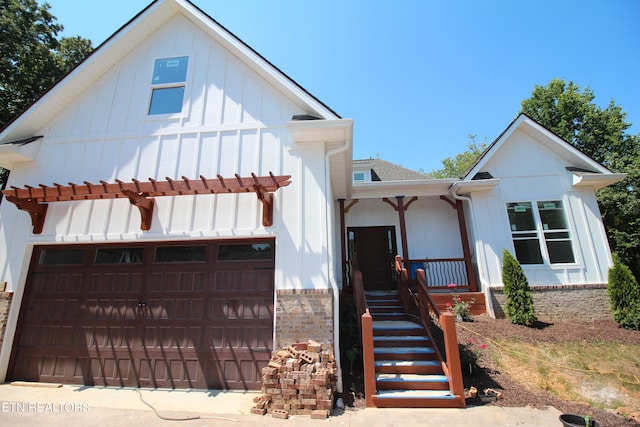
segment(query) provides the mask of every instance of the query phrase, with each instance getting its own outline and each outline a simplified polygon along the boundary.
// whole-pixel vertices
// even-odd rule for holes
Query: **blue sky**
[[[612,99],[626,111],[628,121],[634,124],[629,133],[640,132],[640,0],[539,0],[532,2],[509,0],[464,1],[446,0],[324,0],[313,2],[295,0],[191,0],[198,6],[343,117],[354,119],[354,158],[381,158],[415,170],[429,171],[442,168],[441,160],[465,151],[470,133],[476,135],[476,141],[493,141],[518,113],[521,101],[529,97],[535,85],[545,85],[553,78],[561,78],[592,89],[596,96],[595,102],[604,108]],[[96,47],[146,6],[151,0],[48,0],[52,13],[65,28],[63,35],[88,37]]]

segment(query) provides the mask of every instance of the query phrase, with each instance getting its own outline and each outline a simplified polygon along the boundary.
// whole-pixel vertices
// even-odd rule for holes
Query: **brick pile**
[[[269,414],[276,418],[287,419],[289,415],[308,415],[316,419],[326,419],[331,413],[336,386],[337,370],[333,353],[323,349],[321,344],[311,340],[305,343],[298,343],[273,352],[270,362],[262,371],[262,392],[261,396],[254,398],[254,405],[250,413],[261,415]]]

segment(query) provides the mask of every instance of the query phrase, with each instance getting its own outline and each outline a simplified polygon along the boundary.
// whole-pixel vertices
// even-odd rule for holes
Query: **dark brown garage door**
[[[273,240],[243,240],[188,243],[72,246],[45,246],[35,248],[20,316],[19,327],[9,372],[9,379],[91,385],[174,388],[259,389],[261,369],[267,364],[272,350],[275,244]]]

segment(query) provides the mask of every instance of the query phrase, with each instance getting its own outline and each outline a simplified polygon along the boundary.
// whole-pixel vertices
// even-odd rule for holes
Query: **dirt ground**
[[[596,322],[562,322],[551,324],[539,322],[532,328],[511,324],[507,319],[493,319],[487,316],[476,316],[473,322],[463,322],[457,329],[460,344],[471,338],[478,342],[478,336],[469,330],[475,331],[491,339],[517,338],[520,342],[533,343],[547,342],[551,343],[571,341],[576,342],[594,340],[609,342],[619,342],[631,344],[640,344],[640,332],[623,329],[612,321]],[[493,365],[492,360],[480,356],[479,365],[483,368],[474,375],[465,377],[465,387],[473,385],[480,390],[491,387],[504,390],[504,398],[489,404],[510,407],[530,406],[538,408],[552,406],[565,413],[590,414],[603,426],[638,426],[640,423],[632,419],[627,419],[611,411],[595,408],[561,399],[549,392],[540,388],[526,387],[524,379],[517,380],[502,372]],[[476,404],[475,400],[469,403]],[[637,409],[640,410],[640,401]]]

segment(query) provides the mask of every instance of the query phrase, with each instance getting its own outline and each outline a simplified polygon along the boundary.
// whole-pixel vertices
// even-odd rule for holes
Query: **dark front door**
[[[381,226],[377,227],[352,227],[348,228],[349,245],[349,258],[357,257],[359,267],[362,273],[364,286],[366,290],[383,290],[395,288],[395,273],[394,268],[395,256],[397,252],[396,243],[395,228],[391,226]]]
[[[21,320],[8,378],[12,380],[21,380],[107,386],[219,389],[260,389],[261,368],[267,365],[272,351],[275,241],[270,240],[120,244],[118,245],[77,245],[36,247],[21,311]]]

